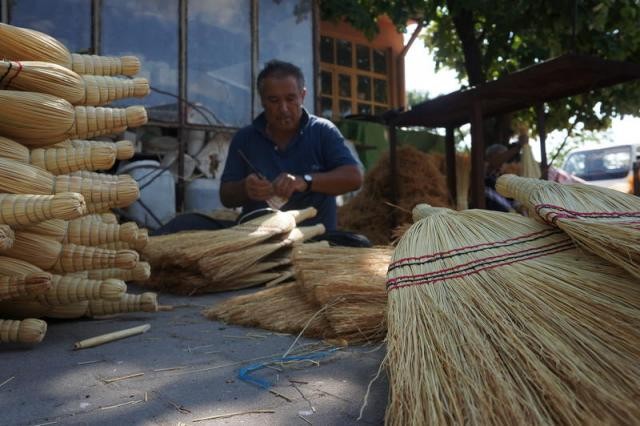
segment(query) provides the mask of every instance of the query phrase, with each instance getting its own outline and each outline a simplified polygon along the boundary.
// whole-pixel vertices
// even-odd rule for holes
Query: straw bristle
[[[21,144],[10,139],[0,136],[0,157],[9,159],[23,163],[30,163],[30,152],[28,148]]]
[[[116,157],[119,160],[127,160],[131,158],[135,155],[135,148],[132,141],[125,140],[115,142],[116,150],[117,150]]]
[[[0,111],[0,133],[4,136],[12,138],[28,146],[41,146],[53,144],[67,138],[67,133],[74,125],[74,107],[66,100],[46,94],[5,90],[0,90],[0,104],[4,105]]]
[[[9,249],[13,246],[15,238],[14,232],[10,226],[4,224],[0,224],[0,250],[5,250]]]
[[[81,103],[84,105],[96,106],[97,105],[104,105],[119,99],[135,97],[143,97],[149,94],[149,85],[147,80],[143,78],[129,79],[106,76],[83,75],[81,78],[84,82],[86,90]]]
[[[140,71],[140,62],[138,58],[134,56],[127,56],[115,57],[80,54],[71,54],[72,63],[71,68],[79,74],[98,75],[112,76],[117,75],[134,76]]]
[[[60,148],[62,147],[40,148],[31,151],[31,163],[50,172],[55,175],[66,174],[81,170],[93,171],[96,170],[107,170],[111,168],[115,162],[116,158],[116,147],[105,144],[96,146],[72,147]]]
[[[51,62],[29,61],[12,62],[0,60],[0,74],[4,76],[0,86],[5,82],[4,89],[43,93],[55,96],[66,100],[72,104],[76,104],[83,100],[84,94],[84,86],[82,80],[79,75],[69,69]]]
[[[22,231],[41,236],[54,239],[59,242],[63,242],[67,233],[68,226],[68,222],[60,219],[52,219],[50,220],[44,221],[37,224],[21,227],[16,227],[16,229]]]
[[[52,285],[52,278],[51,274],[43,272],[39,272],[27,275],[0,275],[0,300],[13,299],[23,297],[29,297],[31,298],[46,292]]]
[[[70,68],[71,66],[71,56],[69,51],[64,45],[54,38],[48,35],[38,31],[6,24],[0,22],[0,40],[2,40],[0,47],[0,57],[11,60],[27,61],[29,60],[51,62]]]
[[[143,125],[148,122],[148,118],[147,113],[145,107],[141,106],[131,106],[126,108],[126,112],[127,122],[128,127],[138,127]]]
[[[16,161],[3,158],[0,158],[0,191],[15,194],[31,194],[48,195],[54,193],[54,176],[42,169],[26,164],[20,163]]]
[[[35,344],[41,342],[46,334],[47,326],[47,322],[37,319],[30,318],[19,321],[20,320],[4,320],[0,319],[0,343],[18,343]]]
[[[623,271],[593,256],[579,252],[563,232],[518,215],[480,210],[449,212],[434,210],[412,226],[399,243],[389,267],[387,289],[389,294],[387,339],[390,391],[385,422],[390,425],[421,424],[586,424],[596,417],[601,423],[630,424],[640,416],[640,408],[635,401],[640,375],[637,359],[640,342],[640,292],[636,282]]]
[[[12,226],[21,225],[29,225],[53,218],[58,218],[62,219],[75,218],[86,213],[86,206],[83,198],[81,194],[73,193],[61,193],[53,196],[49,195],[7,194],[0,194],[0,223],[4,223]]]
[[[11,257],[29,262],[38,267],[45,270],[50,270],[59,258],[62,248],[61,244],[53,239],[42,236],[21,231],[16,231],[14,243],[10,249],[1,251],[1,255]]]
[[[71,244],[62,245],[59,258],[53,267],[43,269],[51,269],[55,272],[61,273],[72,272],[95,269],[102,269],[116,267],[126,269],[133,269],[138,260],[138,256],[137,252],[130,250],[115,251],[102,249],[94,247],[82,246]]]

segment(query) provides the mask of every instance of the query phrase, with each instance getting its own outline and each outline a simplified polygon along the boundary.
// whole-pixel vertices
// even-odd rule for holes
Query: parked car
[[[632,184],[633,162],[640,160],[640,143],[635,144],[619,144],[575,149],[568,154],[563,165],[563,170],[584,180],[588,183],[625,192],[632,192]]]

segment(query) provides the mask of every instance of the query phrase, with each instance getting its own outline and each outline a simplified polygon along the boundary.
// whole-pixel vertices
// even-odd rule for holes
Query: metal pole
[[[186,102],[187,96],[187,48],[188,26],[188,4],[187,0],[180,0],[179,5],[179,60],[178,64],[179,74],[178,88],[179,92],[178,110],[179,114],[178,151],[178,176],[176,188],[176,211],[181,212],[183,207],[185,187],[184,172],[184,163],[185,141],[188,136],[188,131],[184,126],[187,121],[187,106]]]
[[[445,146],[445,156],[447,175],[447,184],[450,196],[451,205],[456,205],[457,196],[456,155],[454,135],[454,127],[446,127]]]
[[[483,209],[486,207],[484,193],[484,182],[485,168],[483,127],[482,110],[479,101],[474,101],[471,113],[471,179],[471,208],[476,208]]]

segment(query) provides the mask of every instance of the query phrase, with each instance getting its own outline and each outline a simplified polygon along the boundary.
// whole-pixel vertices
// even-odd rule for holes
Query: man
[[[515,211],[513,203],[501,195],[496,190],[496,182],[501,173],[502,166],[516,157],[520,152],[524,144],[528,143],[528,137],[525,135],[520,135],[517,142],[508,147],[500,144],[494,144],[489,146],[485,152],[485,206],[487,210],[491,210],[507,212]]]
[[[243,207],[243,214],[269,206],[267,202],[277,197],[286,201],[281,210],[302,209],[313,205],[318,211],[317,216],[304,224],[323,223],[328,232],[337,228],[337,210],[335,196],[358,189],[362,183],[362,175],[339,130],[329,121],[310,114],[302,107],[306,92],[303,74],[296,65],[272,59],[257,77],[257,87],[264,111],[248,126],[238,131],[231,142],[225,167],[221,180],[220,195],[222,203],[228,207]]]

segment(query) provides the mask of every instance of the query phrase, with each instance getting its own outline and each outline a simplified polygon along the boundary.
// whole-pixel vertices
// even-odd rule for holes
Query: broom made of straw
[[[102,180],[95,180],[78,176],[61,175],[55,176],[48,172],[37,167],[0,157],[0,191],[18,194],[38,194],[47,195],[65,192],[76,192],[82,194],[87,202],[98,203],[106,202],[118,206],[127,206],[136,200],[139,196],[139,188],[134,179],[124,179],[117,182],[106,182]]]
[[[98,280],[102,280],[110,278],[119,279],[125,281],[132,281],[139,282],[146,281],[151,276],[151,268],[148,262],[141,261],[137,263],[135,267],[131,269],[122,269],[118,268],[100,269],[87,271],[88,273],[88,278]]]
[[[90,300],[85,315],[91,317],[136,312],[158,312],[157,294],[152,292],[147,292],[140,294],[124,294],[117,300]]]
[[[499,177],[496,186],[497,191],[503,195],[517,200],[527,207],[531,216],[563,230],[578,244],[585,249],[625,269],[636,277],[640,277],[640,197],[605,188],[582,184],[564,185],[553,182],[522,178],[510,174]]]
[[[14,244],[10,249],[1,251],[2,255],[26,261],[44,270],[61,273],[75,272],[85,270],[110,268],[114,267],[126,269],[134,268],[138,260],[138,253],[132,250],[112,251],[103,249],[72,244],[62,244],[53,239],[38,235],[20,231],[16,231]]]
[[[83,195],[77,193],[63,192],[53,195],[8,194],[0,194],[0,222],[11,226],[20,225],[28,225],[55,218],[60,219],[72,219],[77,218],[86,213],[86,206]]]
[[[116,215],[111,212],[107,212],[109,213],[93,214],[89,214],[82,217],[83,220],[91,220],[104,223],[111,224],[116,224],[118,223],[118,219]]]
[[[311,207],[306,209],[283,212],[279,211],[262,216],[242,224],[225,229],[212,231],[190,231],[160,236],[151,237],[142,254],[149,262],[153,268],[157,267],[172,266],[188,267],[204,257],[236,251],[268,239],[275,235],[291,231],[299,222],[315,216],[317,212],[316,208]]]
[[[52,238],[61,243],[69,243],[88,246],[97,246],[105,243],[118,241],[129,242],[135,242],[137,237],[138,227],[135,222],[128,222],[121,224],[112,224],[98,223],[81,219],[68,221],[53,219],[33,225],[15,228],[29,233],[41,235]]]
[[[0,57],[17,61],[37,61],[52,62],[73,70],[80,74],[111,75],[121,75],[133,76],[139,72],[140,64],[139,59],[133,56],[107,57],[91,55],[71,54],[63,44],[51,36],[35,30],[0,23],[0,38],[3,42],[0,46]]]
[[[39,93],[4,90],[0,90],[0,104],[4,105],[0,112],[0,134],[14,139],[25,145],[36,147],[51,145],[67,139],[85,139],[93,137],[121,132],[128,127],[139,127],[147,122],[147,116],[145,108],[141,106],[132,106],[125,108],[117,108],[72,106],[67,100],[53,96]]]
[[[74,139],[72,140],[67,140],[57,143],[52,147],[65,148],[94,149],[100,147],[114,147],[116,150],[116,159],[121,160],[126,160],[132,158],[135,153],[135,148],[132,142],[127,140],[122,140],[115,142],[100,141],[90,140]]]
[[[37,295],[24,295],[20,297],[21,300],[30,299],[35,299],[44,305],[63,305],[91,299],[101,299],[118,300],[126,290],[126,284],[121,280],[114,279],[98,280],[89,279],[80,275],[74,274],[62,275],[50,275],[51,287]],[[22,260],[0,256],[0,275],[17,276],[25,278],[35,274],[46,274],[38,267],[28,262]]]
[[[6,158],[23,163],[31,164],[46,170],[55,175],[62,174],[67,174],[74,171],[83,170],[106,170],[112,167],[116,159],[116,147],[111,144],[111,146],[106,144],[95,148],[54,147],[46,148],[39,148],[30,150],[25,146],[14,141],[0,136],[0,157]]]
[[[0,343],[20,343],[33,344],[41,342],[46,333],[47,327],[47,323],[41,320],[32,318],[21,320],[12,320],[0,319]]]
[[[640,365],[637,361],[640,344],[640,288],[624,271],[593,256],[579,252],[568,237],[559,230],[518,215],[480,210],[454,211],[434,208],[428,215],[414,224],[399,242],[389,266],[387,285],[389,303],[387,339],[390,393],[386,416],[386,424],[452,424],[457,423],[502,425],[525,424],[585,424],[597,419],[601,423],[630,424],[640,416],[640,407],[635,400],[640,384]]]
[[[0,275],[0,300],[14,299],[24,297],[32,298],[46,292],[52,287],[52,277],[50,273],[42,272],[25,275]]]

